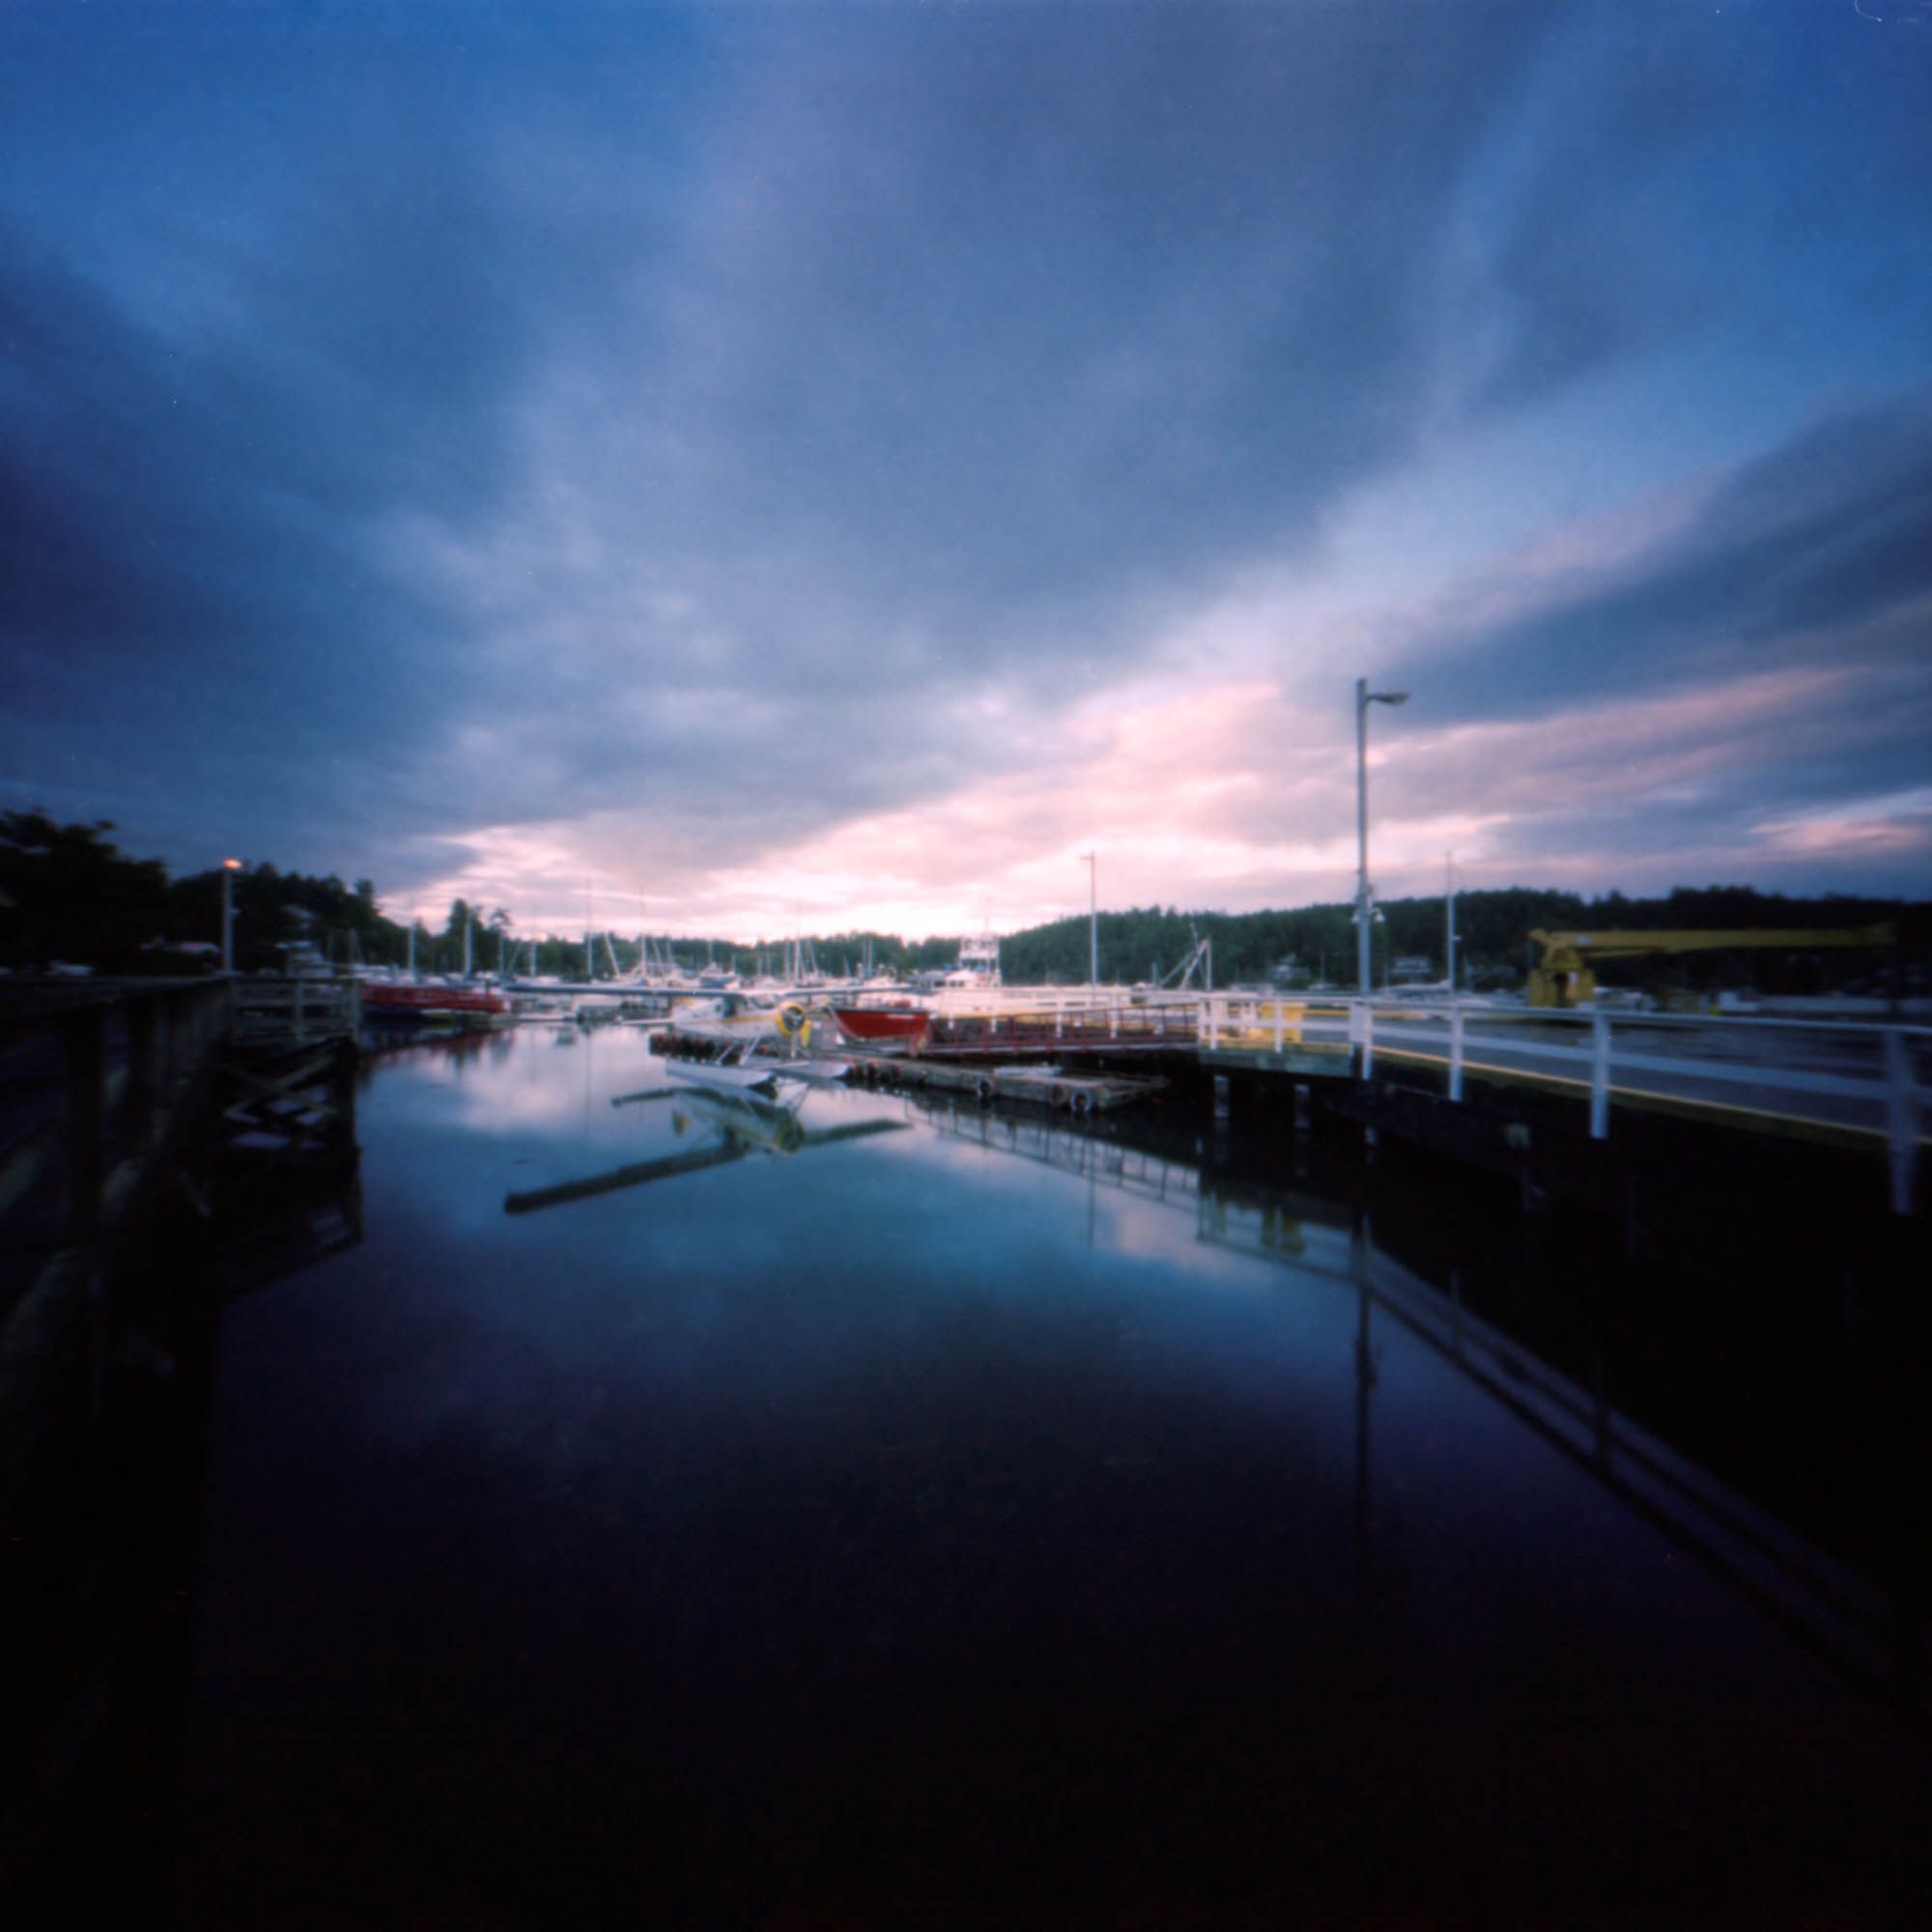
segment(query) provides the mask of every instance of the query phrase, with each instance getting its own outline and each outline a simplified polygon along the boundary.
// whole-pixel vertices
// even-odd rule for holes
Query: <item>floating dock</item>
[[[1153,1097],[1169,1085],[1164,1079],[1145,1076],[1072,1074],[1051,1065],[964,1065],[899,1055],[852,1052],[853,1077],[870,1086],[946,1091],[968,1095],[982,1103],[1012,1102],[1079,1115],[1109,1111]]]

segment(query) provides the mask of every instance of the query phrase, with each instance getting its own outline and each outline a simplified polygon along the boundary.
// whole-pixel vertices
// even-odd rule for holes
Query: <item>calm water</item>
[[[1917,1740],[1562,1442],[1528,1357],[1480,1377],[1431,1335],[1455,1306],[1395,1262],[1493,1248],[1495,1225],[1384,1192],[1370,1229],[1316,1177],[1271,1193],[1289,1152],[1245,1153],[1178,1110],[1093,1137],[835,1089],[808,1094],[794,1120],[728,1121],[693,1098],[611,1102],[670,1082],[638,1034],[525,1031],[457,1054],[426,1047],[378,1064],[362,1095],[366,1239],[236,1307],[224,1330],[178,1883],[184,1923],[325,1925],[1220,1923],[1616,1915],[1788,1924],[1808,1906],[1903,1907],[1925,1886],[1926,1759]],[[547,1192],[624,1168],[630,1183],[541,1206]]]

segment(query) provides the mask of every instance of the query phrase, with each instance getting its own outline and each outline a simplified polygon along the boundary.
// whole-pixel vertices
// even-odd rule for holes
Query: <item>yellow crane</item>
[[[1858,948],[1888,952],[1896,945],[1896,929],[1889,923],[1869,926],[1812,929],[1740,928],[1729,930],[1610,930],[1591,932],[1531,931],[1530,938],[1541,950],[1541,959],[1530,969],[1527,999],[1531,1007],[1563,1008],[1595,1000],[1595,963],[1649,954],[1738,950],[1806,952],[1824,948]]]

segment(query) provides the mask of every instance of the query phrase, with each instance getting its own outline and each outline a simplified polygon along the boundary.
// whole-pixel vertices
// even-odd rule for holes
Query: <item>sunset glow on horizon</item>
[[[4,805],[115,824],[125,848],[194,871],[226,855],[376,881],[388,911],[440,923],[452,897],[508,910],[516,929],[779,938],[794,932],[996,933],[1086,911],[1092,851],[1102,903],[1237,911],[1350,898],[1355,864],[1354,679],[1413,694],[1370,719],[1375,882],[1385,897],[1497,885],[1645,893],[1721,881],[1784,892],[1932,895],[1932,8],[1915,0],[1879,21],[1838,7],[706,8],[101,6],[14,10],[0,23],[11,106],[0,120],[0,486],[6,493]]]

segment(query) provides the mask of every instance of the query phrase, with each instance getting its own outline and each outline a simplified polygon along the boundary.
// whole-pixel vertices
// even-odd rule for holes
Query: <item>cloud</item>
[[[679,850],[719,865],[761,844],[786,850],[821,829],[1056,756],[1057,714],[1106,689],[1172,636],[1171,615],[1257,546],[1307,547],[1336,488],[1400,457],[1414,431],[1400,398],[1426,381],[1423,242],[1497,92],[1519,85],[1536,37],[1519,18],[1360,43],[1326,17],[1151,15],[1122,36],[1080,16],[951,17],[916,34],[876,15],[862,30],[733,34],[683,170],[682,213],[635,282],[614,275],[602,336],[582,334],[523,391],[521,473],[487,521],[456,531],[414,519],[413,552],[474,641],[432,758],[443,795],[472,801],[472,772],[536,823],[610,814],[615,794]],[[1400,137],[1366,127],[1337,97],[1343,77],[1401,99]],[[1395,190],[1410,167],[1435,186]]]
[[[1861,656],[1906,663],[1922,657],[1922,608],[1932,596],[1932,389],[1825,416],[1773,448],[1676,495],[1652,521],[1652,540],[1607,546],[1596,557],[1549,546],[1497,562],[1470,581],[1381,626],[1382,659],[1421,677],[1425,662],[1442,668],[1431,704],[1461,718],[1543,710],[1589,691],[1839,657],[1853,639]]]
[[[1771,845],[1804,859],[1910,860],[1921,865],[1932,859],[1932,787],[1920,786],[1886,795],[1847,800],[1788,817],[1767,821],[1752,829]]]
[[[0,760],[14,793],[95,803],[192,864],[242,825],[276,861],[565,914],[581,876],[654,917],[791,923],[799,905],[891,904],[909,926],[1078,897],[1078,852],[1105,844],[1112,884],[1149,898],[1325,892],[1350,864],[1349,680],[1369,661],[1415,684],[1419,701],[1378,745],[1390,865],[1449,838],[1525,857],[1597,852],[1583,814],[1650,851],[1669,794],[1700,786],[1746,855],[1804,856],[1759,827],[1919,777],[1914,616],[1931,596],[1932,416],[1924,391],[1814,412],[1800,434],[1726,430],[1723,461],[1690,475],[1617,428],[1634,485],[1620,509],[1492,560],[1444,543],[1454,587],[1415,603],[1412,559],[1359,554],[1356,603],[1339,619],[1318,591],[1353,504],[1428,470],[1418,526],[1491,489],[1538,497],[1548,478],[1458,474],[1455,454],[1571,395],[1618,396],[1721,317],[1762,315],[1712,236],[1771,251],[1784,203],[1863,176],[1916,210],[1907,65],[1877,79],[1869,130],[1807,101],[1786,158],[1767,76],[1795,72],[1780,38],[1594,13],[1486,9],[649,10],[635,18],[491,8],[457,41],[420,9],[71,17],[4,27],[39,79],[0,146],[0,656],[10,686]],[[1864,291],[1903,236],[1858,219],[1821,223]],[[1780,762],[1730,755],[1712,693],[1747,694]],[[1808,729],[1789,694],[1828,664]],[[1531,726],[1568,733],[1566,779]],[[1888,694],[1877,726],[1850,692]]]

